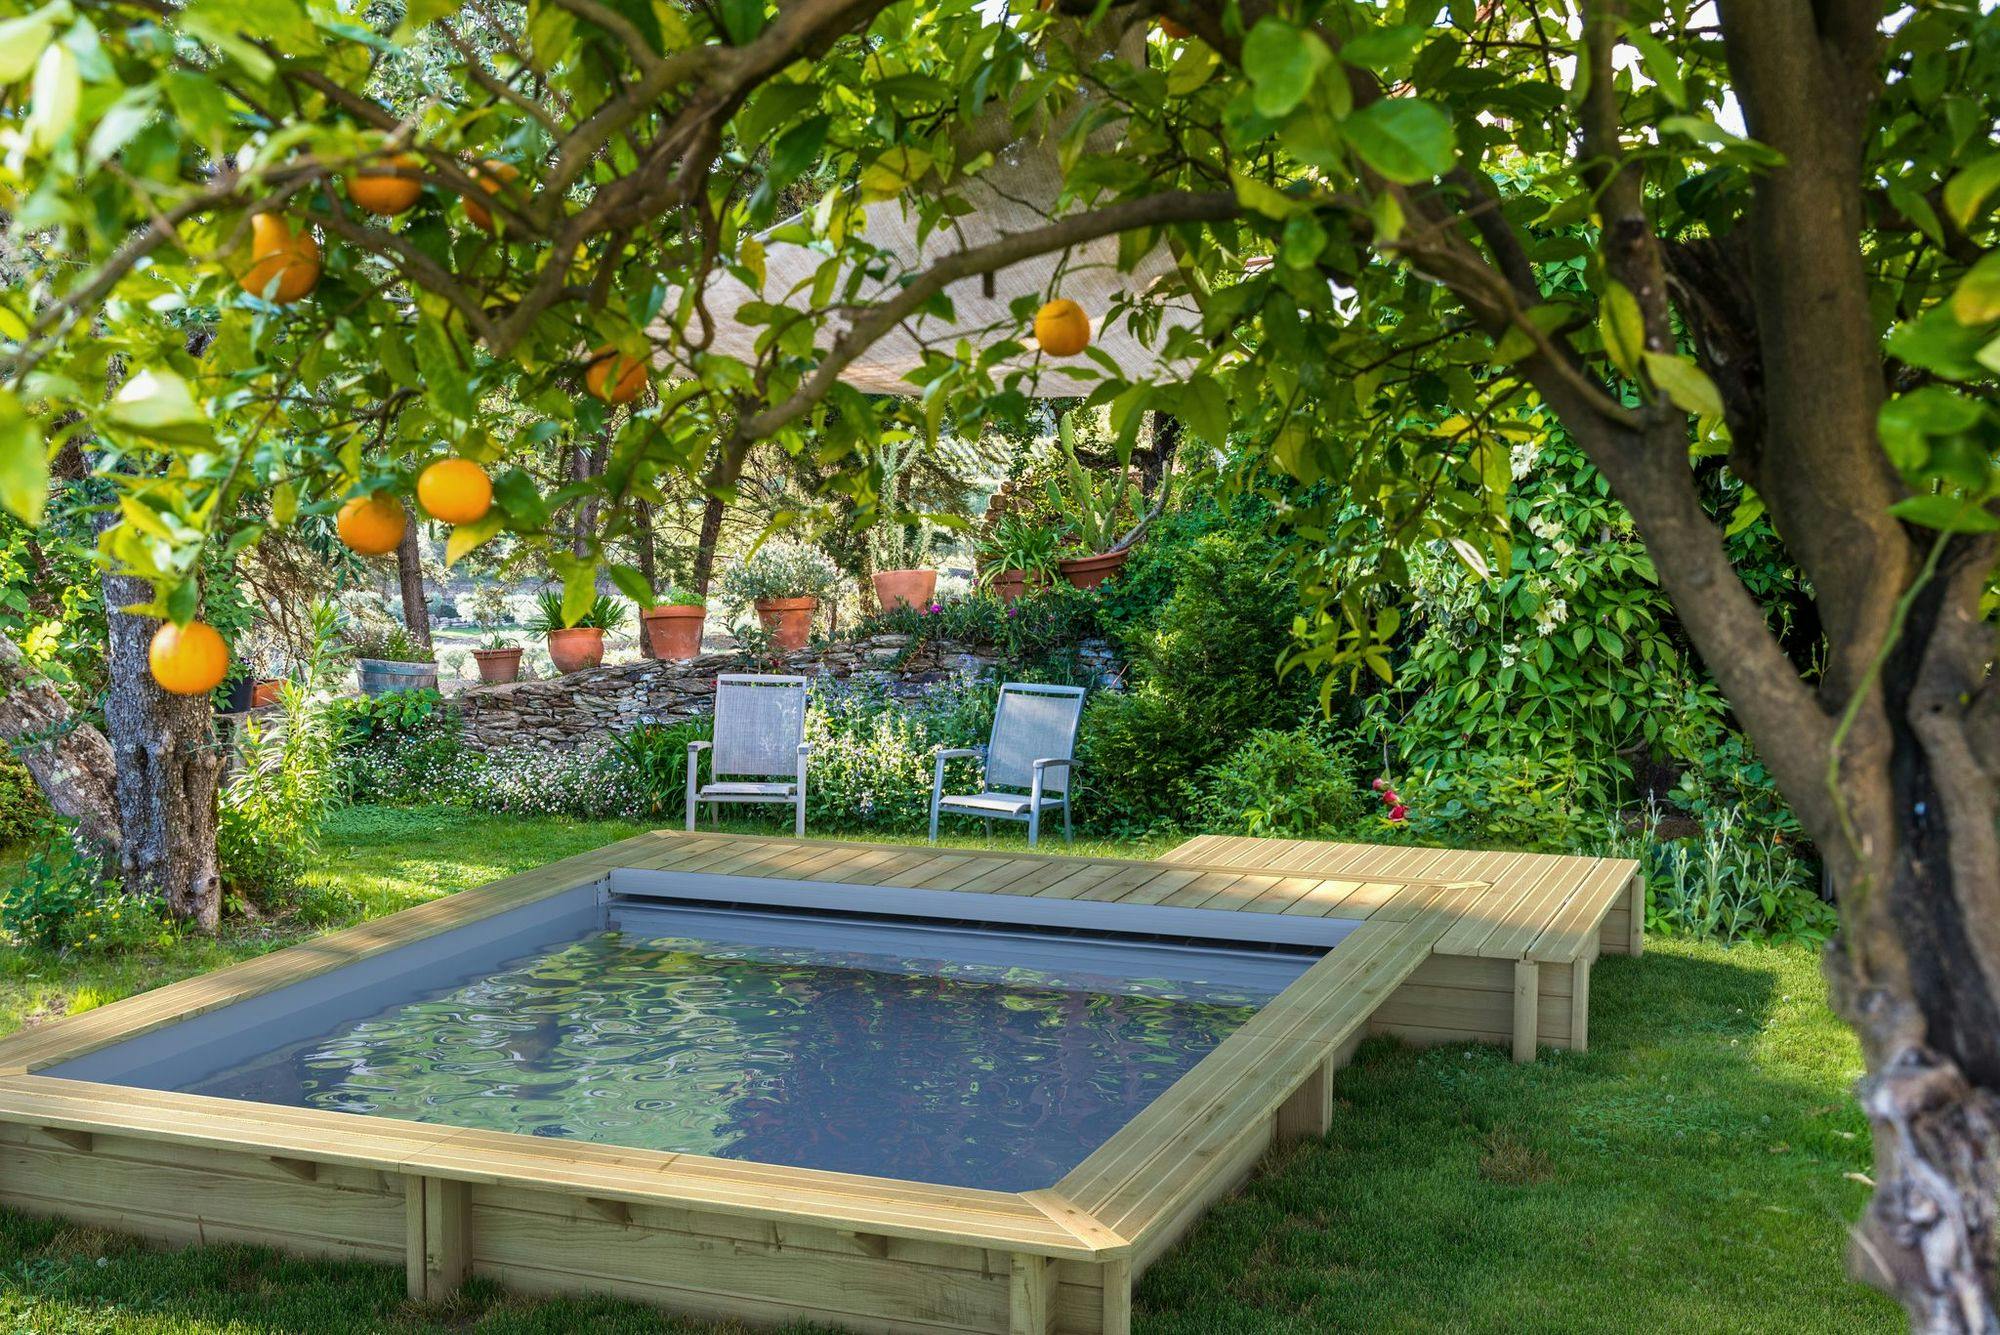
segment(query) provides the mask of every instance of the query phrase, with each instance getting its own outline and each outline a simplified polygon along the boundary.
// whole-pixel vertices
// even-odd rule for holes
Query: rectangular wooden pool
[[[627,842],[33,1030],[0,1044],[0,1204],[178,1242],[233,1241],[404,1264],[412,1297],[437,1300],[473,1273],[525,1291],[611,1293],[715,1318],[822,1321],[872,1331],[1122,1332],[1129,1327],[1132,1281],[1276,1141],[1328,1130],[1331,1075],[1382,1011],[1490,894],[1480,881],[1342,881],[1149,863],[661,834]],[[874,1043],[849,1030],[829,1049],[815,1014],[894,1016]],[[672,1009],[721,986],[732,1031]],[[631,1056],[620,1079],[577,1065],[580,1052]],[[621,970],[639,981],[629,995],[603,982]],[[1039,1099],[1061,1067],[1067,1098]]]

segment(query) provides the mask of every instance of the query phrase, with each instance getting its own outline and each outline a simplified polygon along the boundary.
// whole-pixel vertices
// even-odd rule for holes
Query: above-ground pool
[[[0,1206],[178,1243],[230,1242],[404,1266],[412,1298],[439,1302],[474,1274],[521,1292],[617,1294],[709,1318],[778,1325],[802,1320],[894,1335],[1129,1335],[1133,1282],[1276,1143],[1325,1134],[1334,1120],[1333,1074],[1370,1030],[1431,1042],[1583,1045],[1595,953],[1627,944],[1637,883],[1629,862],[1467,854],[1450,880],[1397,873],[1429,852],[1234,840],[1210,860],[1142,862],[662,832],[628,841],[0,1039]]]
[[[1301,973],[1317,954],[1205,949],[1148,940],[693,907],[648,907],[613,901],[608,926],[499,963],[446,964],[339,1008],[302,1011],[300,1038],[245,1054],[226,1036],[135,1081],[194,1094],[1004,1191],[1050,1187]]]

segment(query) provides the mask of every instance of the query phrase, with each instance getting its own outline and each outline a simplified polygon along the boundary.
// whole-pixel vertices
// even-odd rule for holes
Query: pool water
[[[1101,973],[719,941],[646,932],[600,931],[466,979],[437,980],[433,990],[181,1086],[186,1092],[328,1110],[1006,1191],[1048,1188],[1254,1014],[1275,989]]]

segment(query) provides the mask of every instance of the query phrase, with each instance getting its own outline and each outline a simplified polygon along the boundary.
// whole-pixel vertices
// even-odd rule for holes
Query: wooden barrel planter
[[[436,663],[415,663],[363,658],[357,662],[360,689],[364,695],[374,697],[401,690],[436,689],[438,682]]]

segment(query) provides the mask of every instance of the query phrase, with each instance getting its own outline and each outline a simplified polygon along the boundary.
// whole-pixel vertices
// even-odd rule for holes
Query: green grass
[[[1847,1221],[1860,1211],[1869,1156],[1864,1124],[1847,1091],[1860,1068],[1854,1041],[1828,1012],[1815,957],[1804,948],[1720,948],[1652,939],[1644,959],[1604,959],[1593,974],[1593,1050],[1515,1067],[1498,1049],[1461,1045],[1420,1051],[1373,1041],[1341,1077],[1334,1136],[1278,1155],[1145,1278],[1137,1311],[1140,1330],[1171,1333],[1366,1331],[1889,1331],[1903,1328],[1893,1305],[1847,1282],[1840,1259]],[[397,1269],[297,1261],[239,1246],[164,1252],[113,1235],[0,1213],[0,1329],[44,1332],[621,1331],[662,1330],[657,1312],[622,1304],[521,1300],[476,1283],[447,1309],[410,1306]],[[360,808],[339,814],[305,904],[326,923],[400,908],[632,833],[630,824],[497,819],[455,811]],[[0,1033],[29,1016],[107,1000],[295,940],[309,928],[287,919],[117,960],[60,960],[17,951],[0,966]],[[1147,857],[1159,846],[1126,844],[1114,851]]]

